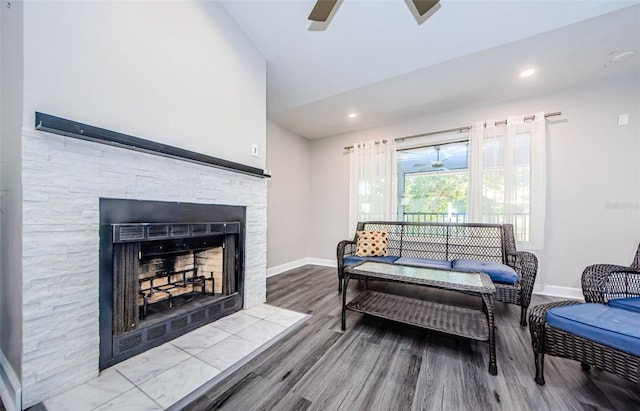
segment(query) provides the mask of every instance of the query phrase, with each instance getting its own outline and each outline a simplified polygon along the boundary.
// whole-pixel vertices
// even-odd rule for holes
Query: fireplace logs
[[[173,309],[175,297],[194,297],[198,295],[202,297],[223,294],[222,269],[222,247],[215,248],[174,256],[156,257],[140,263],[138,275],[139,290],[138,295],[138,303],[141,313],[141,319],[145,320],[149,312],[149,305],[161,302],[168,302],[168,309]]]

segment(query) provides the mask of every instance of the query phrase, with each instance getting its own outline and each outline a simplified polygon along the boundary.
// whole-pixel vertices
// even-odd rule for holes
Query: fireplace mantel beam
[[[105,129],[42,113],[35,112],[35,129],[65,136],[133,150],[196,163],[262,178],[271,177],[261,169],[188,150]]]

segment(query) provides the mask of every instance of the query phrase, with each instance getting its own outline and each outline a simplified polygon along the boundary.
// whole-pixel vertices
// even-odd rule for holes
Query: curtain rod
[[[397,142],[405,141],[406,140],[415,138],[428,136],[441,134],[453,132],[457,132],[461,133],[470,130],[472,126],[464,126],[460,127],[443,130],[432,132],[430,132],[413,135],[395,138],[394,140]],[[545,118],[554,116],[558,116],[563,113],[559,112],[554,112],[545,114]],[[496,121],[494,125],[506,125],[507,120],[503,120],[501,121]],[[535,120],[535,114],[530,116],[526,116],[524,120]],[[345,150],[349,150],[354,148],[354,145],[344,147]],[[383,144],[387,142],[387,140],[383,140]]]

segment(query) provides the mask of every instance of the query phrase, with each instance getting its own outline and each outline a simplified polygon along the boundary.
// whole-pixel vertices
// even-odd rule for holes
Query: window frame
[[[396,146],[396,152],[406,151],[415,149],[449,144],[462,143],[466,143],[468,156],[469,156],[470,132],[466,130],[461,132],[459,131],[444,133],[434,136],[429,136],[413,138],[409,141],[403,140],[397,141]],[[397,217],[398,221],[404,221],[404,208],[403,199],[405,187],[405,174],[399,166],[397,172]],[[467,169],[470,174],[469,163]]]

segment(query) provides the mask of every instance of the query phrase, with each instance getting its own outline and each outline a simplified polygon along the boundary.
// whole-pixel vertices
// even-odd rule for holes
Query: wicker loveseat
[[[585,303],[578,301],[563,301],[535,306],[530,311],[529,322],[536,367],[535,381],[540,385],[544,385],[544,355],[547,354],[580,361],[583,369],[588,370],[592,366],[618,375],[636,383],[640,382],[640,245],[633,262],[629,267],[610,264],[598,264],[587,267],[582,273],[582,287]]]
[[[385,256],[363,257],[356,256],[357,232],[353,240],[344,240],[338,243],[337,250],[338,280],[340,292],[345,267],[365,260],[384,261],[390,263],[413,265],[468,271],[477,271],[486,272],[492,279],[496,288],[495,299],[502,302],[514,304],[521,307],[521,325],[526,326],[527,311],[530,301],[538,265],[536,256],[532,253],[516,250],[514,233],[512,224],[488,224],[418,223],[387,221],[358,222],[356,231],[379,231],[386,232],[387,241]]]

